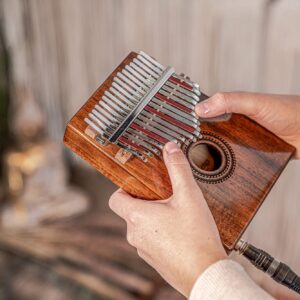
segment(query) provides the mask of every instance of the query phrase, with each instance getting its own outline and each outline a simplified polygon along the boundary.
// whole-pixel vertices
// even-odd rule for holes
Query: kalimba
[[[96,91],[68,123],[64,138],[65,144],[104,175],[133,196],[150,200],[168,198],[172,191],[167,171],[162,158],[162,148],[169,140],[179,144],[189,160],[195,179],[202,190],[216,222],[224,245],[228,251],[232,250],[294,152],[294,148],[267,130],[245,116],[233,114],[221,118],[201,120],[195,115],[194,108],[197,103],[207,98],[200,89],[199,85],[182,74],[177,74],[172,67],[165,67],[144,52],[131,52]]]

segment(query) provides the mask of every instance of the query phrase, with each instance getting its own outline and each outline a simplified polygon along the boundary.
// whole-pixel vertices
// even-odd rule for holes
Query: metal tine
[[[117,120],[118,123],[121,123],[124,119],[126,116],[127,115],[122,112],[118,111],[110,111],[111,115],[111,118]],[[96,104],[95,108],[99,111],[98,107]],[[98,104],[100,104],[104,105],[103,101],[100,102],[103,102]],[[109,107],[108,108],[109,110]]]
[[[177,108],[165,102],[163,102],[155,97],[154,97],[151,102],[155,103],[164,107],[164,108],[173,112],[197,124],[199,124],[199,120],[192,115],[190,114],[188,114]]]
[[[139,101],[139,97],[137,97],[133,95],[132,95],[127,91],[123,88],[127,86],[123,83],[119,84],[121,83],[115,81],[115,77],[113,83],[112,81],[112,86],[115,88],[124,95],[125,99],[127,98],[128,99],[133,101],[136,105]]]
[[[114,87],[110,87],[109,90],[110,92],[114,93],[117,97],[123,101],[124,105],[128,106],[128,109],[129,107],[131,111],[136,105],[136,102],[134,102],[129,99],[128,99],[116,89]]]
[[[136,143],[141,146],[145,147],[147,150],[151,151],[150,153],[152,153],[149,155],[153,157],[153,156],[152,152],[154,153],[159,156],[160,155],[160,151],[156,148],[150,144],[149,144],[143,140],[142,141],[139,137],[135,136],[128,132],[126,132],[122,135],[124,136],[130,140],[134,141]],[[149,154],[149,153],[145,152],[148,156]]]
[[[174,74],[176,78],[177,78],[184,81],[192,86],[198,86],[196,87],[200,88],[199,84],[192,81],[186,77],[182,74]]]
[[[114,102],[118,104],[121,108],[122,109],[126,112],[130,112],[134,107],[133,105],[129,105],[128,103],[123,103],[125,102],[121,101],[123,99],[120,99],[115,96],[109,91],[108,90],[104,92],[104,94],[103,99],[105,97],[109,100],[108,104],[111,104],[109,103]],[[113,87],[112,90],[115,90]]]
[[[177,74],[177,73],[173,75],[173,76],[181,81],[183,81],[190,85],[191,86],[195,85],[199,86],[199,85],[195,83],[186,77],[185,76],[183,73]]]
[[[199,100],[197,97],[197,99],[193,97],[193,98],[190,97],[182,93],[177,90],[175,90],[165,85],[161,88],[163,89],[170,93],[171,93],[191,103],[193,101],[191,100],[196,100],[197,104]]]
[[[169,81],[166,81],[166,85],[172,88],[177,90],[182,93],[193,98],[198,101],[199,101],[199,97],[194,93],[191,91],[184,88]]]
[[[99,133],[101,134],[99,135],[105,136],[105,135],[104,131],[100,128],[92,121],[88,118],[86,118],[84,119],[85,123],[87,123],[89,125],[95,130]]]
[[[159,150],[150,144],[149,144],[139,137],[135,135],[128,132],[126,132],[122,135],[124,136],[128,139],[135,142],[136,143],[140,146],[141,146],[151,151],[151,155],[152,153],[152,152],[158,155],[160,154]]]
[[[138,118],[140,120],[143,122],[145,122],[153,127],[166,133],[183,142],[187,141],[186,140],[186,138],[178,133],[156,122],[153,122],[153,119],[150,119],[141,115],[139,115]]]
[[[132,96],[127,92],[120,86],[115,82],[112,82],[112,86],[124,95],[124,98],[123,98],[125,102],[128,102],[129,101],[136,105],[138,103],[138,99],[137,99]]]
[[[185,100],[178,98],[178,97],[163,90],[160,90],[159,93],[179,103],[180,104],[181,104],[193,110],[194,110],[195,106],[197,103],[196,101],[192,104],[188,102]]]
[[[136,58],[132,60],[134,61],[133,62],[139,66],[145,71],[149,74],[156,79],[160,78],[158,77],[160,76],[153,71],[146,65]]]
[[[158,123],[158,125],[161,125],[165,127],[169,130],[171,130],[175,133],[180,135],[184,137],[182,138],[189,139],[193,137],[194,136],[190,133],[189,133],[182,129],[162,119],[155,114],[156,113],[152,114],[146,111],[143,111],[141,115],[143,117],[147,119],[149,119],[154,123]]]
[[[162,103],[167,103],[165,104],[175,108],[181,112],[186,115],[189,116],[188,119],[190,118],[190,116],[195,118],[198,119],[198,117],[196,113],[194,111],[195,107],[193,107],[189,109],[192,110],[187,112],[184,108],[185,108],[187,108],[187,105],[183,104],[181,104],[185,107],[183,108],[176,106],[176,104],[169,101],[170,100],[172,100],[167,96],[168,99],[166,99],[162,98],[160,94],[159,95],[155,95],[155,98],[159,100]]]
[[[121,116],[123,118],[125,118],[130,111],[129,109],[128,111],[128,106],[126,109],[121,106],[116,105],[122,103],[122,102],[118,100],[114,102],[113,100],[109,98],[104,95],[102,98],[102,100],[98,102],[99,104],[100,105],[104,107],[108,110],[110,110],[110,106],[112,109],[112,114],[117,114]]]
[[[192,106],[194,110],[194,106],[199,102],[191,98],[184,98],[180,97],[176,94],[175,94],[173,89],[171,92],[166,90],[167,89],[162,88],[160,91],[160,93],[166,96],[167,96],[172,99],[175,98],[173,99],[180,100],[185,101],[185,103],[190,103],[188,104],[192,105]]]
[[[123,117],[118,114],[116,114],[116,112],[111,110],[111,108],[101,101],[98,103],[101,105],[96,104],[95,107],[95,109],[101,113],[103,113],[106,117],[110,119],[114,122],[115,121],[119,123],[124,119]]]
[[[146,149],[142,152],[144,153],[150,157],[152,157],[150,158],[154,157],[153,153],[147,149]]]
[[[177,140],[174,137],[153,127],[152,125],[148,123],[149,124],[144,124],[146,123],[139,121],[141,120],[136,119],[134,123],[135,123],[161,136],[162,137],[163,137],[170,141]]]
[[[141,86],[139,86],[133,81],[126,76],[120,72],[118,72],[117,76],[121,78],[124,82],[128,84],[133,88],[140,93],[141,96],[144,96],[147,91],[148,90],[144,90]]]
[[[149,78],[142,75],[142,73],[139,73],[138,69],[140,68],[133,63],[128,64],[130,65],[125,66],[126,71],[127,70],[136,77],[140,80],[146,85],[149,87],[151,87],[155,81],[155,80]]]
[[[120,142],[115,143],[120,147],[136,156],[145,162],[147,162],[147,160],[145,156],[138,151],[133,149],[129,146],[125,145]]]
[[[173,74],[174,77],[180,80],[183,80],[184,81],[191,86],[196,89],[197,92],[198,90],[199,94],[200,92],[199,97],[201,94],[200,88],[199,84],[192,81],[181,75],[175,74]]]
[[[171,130],[165,126],[162,125],[157,122],[153,122],[155,121],[152,119],[150,119],[142,115],[139,115],[138,118],[140,120],[143,122],[145,122],[155,128],[162,131],[162,132],[166,133],[180,141],[185,142],[186,140],[185,136],[180,135],[179,133],[173,130]]]
[[[191,90],[188,89],[184,86],[180,86],[183,90],[188,91],[192,93],[199,98],[201,94],[201,92],[199,86],[199,85],[193,82],[191,83],[195,85],[193,85]],[[186,82],[184,83],[188,84],[190,83]],[[176,86],[176,83],[172,83],[175,84]]]
[[[140,51],[139,54],[141,55],[151,62],[159,68],[163,70],[164,68],[163,66],[150,56],[144,52],[142,51]]]
[[[154,156],[152,152],[149,151],[139,144],[134,142],[129,138],[124,136],[124,135],[121,137],[123,138],[118,141],[119,142],[127,146],[127,147],[140,153],[152,157]]]
[[[101,115],[97,110],[93,109],[92,112],[93,116],[94,115],[101,121],[107,125],[107,129],[108,128],[114,129],[117,125],[118,124],[112,124],[112,122],[104,116],[104,114]]]
[[[137,72],[143,76],[144,76],[144,80],[145,80],[152,86],[156,80],[155,78],[151,77],[151,75],[147,74],[143,69],[136,64],[132,62],[130,64],[131,67],[137,71]]]
[[[152,102],[151,101],[148,105],[152,107],[158,111],[160,111],[165,114],[168,115],[176,120],[180,121],[181,122],[194,128],[197,128],[198,126],[198,125],[191,121],[179,115],[168,110],[163,107],[156,104]]]
[[[123,89],[128,91],[131,94],[128,94],[132,97],[135,97],[137,101],[138,100],[143,96],[139,93],[139,92],[133,89],[132,88],[130,85],[126,84],[126,82],[122,81],[120,78],[116,77],[113,78],[114,82],[119,84]]]
[[[199,96],[192,92],[179,86],[180,85],[176,85],[172,83],[170,83],[170,85],[174,85],[170,87],[176,90],[174,91],[176,91],[187,96],[188,97],[195,99],[198,103],[199,101]],[[168,84],[167,86],[169,86]]]
[[[104,96],[101,101],[97,102],[100,103],[98,104],[110,111],[113,116],[115,116],[121,120],[124,120],[128,114],[128,112],[124,110],[120,109],[119,108],[115,103],[111,101],[107,103],[110,103],[110,106],[108,105],[107,104],[105,101],[110,100]],[[110,107],[112,107],[115,109],[110,109]]]
[[[88,114],[88,115],[92,120],[98,124],[99,127],[99,124],[104,131],[105,132],[107,132],[111,134],[114,131],[106,125],[94,115],[91,113]],[[108,133],[107,135],[109,135]]]
[[[129,128],[125,131],[127,132],[131,132],[130,133],[138,136],[149,143],[153,144],[154,145],[160,149],[161,150],[163,149],[164,145],[158,141],[153,138],[148,136],[142,132],[140,132],[136,130],[133,128]]]
[[[130,73],[130,72],[125,69],[124,68],[121,72],[126,76],[138,86],[144,90],[144,91],[148,91],[149,89],[149,87],[147,86],[141,81],[137,78],[131,74]],[[134,70],[133,71],[136,73]]]
[[[160,118],[154,114],[152,114],[146,111],[143,111],[142,114],[143,115],[149,118],[154,120],[154,121],[159,123],[169,128],[170,129],[175,131],[179,133],[189,139],[192,139],[194,135],[180,128],[179,127],[172,124]]]
[[[153,71],[159,75],[161,75],[161,74],[163,71],[159,68],[158,68],[142,56],[140,55],[138,55],[137,58],[141,61]]]

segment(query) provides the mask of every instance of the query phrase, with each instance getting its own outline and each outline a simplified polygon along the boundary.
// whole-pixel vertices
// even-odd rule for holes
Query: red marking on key
[[[157,115],[161,117],[163,119],[171,123],[188,132],[193,133],[195,130],[196,129],[192,127],[167,115],[163,113],[158,111],[151,107],[147,105],[146,107],[145,105],[145,110],[147,110],[147,111]]]
[[[191,91],[193,90],[193,87],[189,84],[184,81],[180,81],[182,80],[176,78],[172,76],[168,79],[168,80],[183,87],[183,88],[187,89]]]
[[[187,113],[191,113],[192,111],[191,109],[171,99],[159,93],[158,93],[154,96],[157,98],[162,101],[165,101],[171,105]]]
[[[144,133],[148,136],[160,142],[161,143],[165,144],[166,143],[170,141],[163,137],[162,137],[157,134],[150,131],[134,123],[133,123],[129,126],[132,128],[136,130],[138,130]]]
[[[120,142],[137,149],[138,151],[143,152],[145,149],[141,146],[137,144],[133,143],[133,142],[126,138],[121,136],[119,139]]]

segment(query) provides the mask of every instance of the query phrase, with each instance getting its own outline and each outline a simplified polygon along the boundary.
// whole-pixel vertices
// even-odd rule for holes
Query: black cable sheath
[[[296,293],[300,294],[300,277],[293,271],[292,271],[290,267],[283,263],[278,261],[268,253],[262,250],[257,248],[250,244],[241,240],[237,244],[235,250],[239,251],[242,255],[248,259],[254,266],[270,275],[270,277],[279,283],[286,286],[291,289],[295,291]]]

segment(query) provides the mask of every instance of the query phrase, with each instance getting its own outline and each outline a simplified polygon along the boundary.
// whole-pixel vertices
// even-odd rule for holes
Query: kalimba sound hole
[[[222,156],[218,148],[213,145],[206,143],[201,143],[193,147],[190,151],[190,159],[200,170],[210,172],[218,170],[221,167],[222,163]]]
[[[190,163],[194,175],[197,180],[207,183],[216,183],[221,182],[225,180],[230,177],[233,172],[235,168],[235,159],[234,154],[231,148],[228,143],[218,136],[212,133],[208,132],[202,132],[202,138],[195,142],[193,142],[183,149]]]

